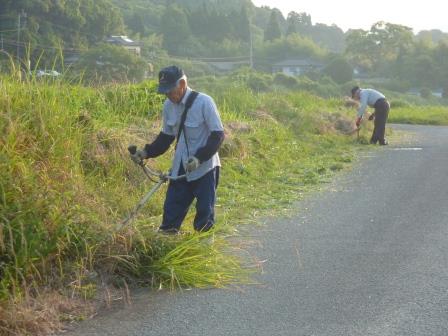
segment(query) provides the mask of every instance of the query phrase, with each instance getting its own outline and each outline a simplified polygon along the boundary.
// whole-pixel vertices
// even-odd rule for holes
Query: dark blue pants
[[[390,106],[387,100],[383,99],[379,99],[375,104],[375,112],[374,127],[370,143],[375,144],[378,142],[382,145],[386,144],[385,135],[385,128],[388,117]]]
[[[215,216],[214,209],[216,197],[216,190],[219,180],[219,167],[216,167],[198,180],[187,182],[186,180],[170,181],[168,188],[164,205],[164,210],[163,219],[159,230],[170,232],[177,232],[180,228],[181,224],[185,217],[192,202],[196,197],[196,213],[194,221],[194,230],[203,232],[208,231],[214,224]],[[181,164],[179,175],[184,174],[184,170]]]

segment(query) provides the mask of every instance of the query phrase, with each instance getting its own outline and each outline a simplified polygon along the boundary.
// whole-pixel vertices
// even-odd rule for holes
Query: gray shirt
[[[373,107],[377,100],[382,98],[385,99],[385,96],[381,93],[373,89],[361,89],[360,92],[360,106],[358,109],[357,115],[358,117],[362,117],[366,110],[367,106]]]
[[[182,133],[181,133],[174,157],[171,172],[172,177],[178,176],[178,172],[181,164],[183,164],[186,171],[186,162],[190,156],[194,156],[197,150],[205,145],[212,131],[223,131],[224,129],[216,106],[212,98],[206,94],[200,93],[196,98],[190,109],[188,110],[184,126],[186,138]],[[187,91],[179,104],[176,104],[167,99],[164,104],[163,111],[163,127],[162,132],[169,135],[177,136],[181,118],[187,100],[192,90],[187,87]],[[217,152],[209,160],[202,163],[198,168],[187,175],[187,181],[192,181],[198,179],[217,166],[220,166],[220,160]]]

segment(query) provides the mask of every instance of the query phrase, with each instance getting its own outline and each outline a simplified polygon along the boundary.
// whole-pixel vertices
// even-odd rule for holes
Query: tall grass
[[[411,106],[392,108],[389,118],[390,122],[411,124],[432,125],[448,125],[448,106],[421,106],[409,105]]]
[[[227,131],[227,138],[221,152],[224,164],[218,195],[216,231],[212,233],[192,234],[192,214],[188,214],[182,236],[166,237],[154,233],[161,219],[163,191],[154,196],[132,225],[119,232],[113,230],[150,186],[140,171],[128,158],[127,147],[131,142],[142,146],[160,131],[161,97],[155,94],[153,82],[136,86],[114,85],[94,89],[66,84],[62,81],[43,82],[35,80],[21,82],[3,76],[0,87],[0,266],[0,306],[4,309],[56,291],[68,297],[90,299],[98,294],[101,286],[127,287],[130,283],[170,288],[186,286],[209,287],[249,282],[254,263],[237,243],[240,239],[230,239],[243,227],[235,224],[251,223],[253,217],[286,208],[310,187],[324,180],[352,160],[354,139],[343,135],[334,127],[337,120],[347,122],[342,102],[324,100],[308,94],[296,93],[279,96],[273,93],[255,94],[251,90],[230,87],[215,96]],[[16,332],[25,328],[6,319],[0,319],[0,329]],[[169,168],[169,154],[149,164],[161,169]]]

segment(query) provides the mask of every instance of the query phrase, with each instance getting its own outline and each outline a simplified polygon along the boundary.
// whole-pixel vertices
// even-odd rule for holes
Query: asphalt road
[[[287,218],[272,218],[265,227],[256,229],[261,245],[256,251],[260,259],[266,259],[263,274],[259,275],[260,286],[249,286],[239,290],[197,290],[178,292],[174,294],[140,292],[133,300],[133,305],[127,308],[105,312],[93,320],[81,323],[75,331],[64,335],[261,335],[313,335],[317,336],[416,335],[448,335],[448,127],[395,126],[415,132],[416,136],[412,142],[405,145],[390,145],[368,153],[351,171],[336,179],[326,191],[317,193],[298,205],[297,217]]]

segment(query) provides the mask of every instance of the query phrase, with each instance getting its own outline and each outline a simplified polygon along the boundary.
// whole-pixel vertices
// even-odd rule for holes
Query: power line
[[[76,52],[83,52],[89,50],[87,49],[82,49],[62,47],[57,47],[49,46],[38,44],[29,44],[34,48],[44,50],[57,50]],[[23,42],[17,43],[16,41],[10,40],[4,40],[8,45],[13,46],[27,47],[29,43]]]
[[[15,32],[19,29],[11,29],[9,30],[4,30],[0,31],[0,33],[13,32]]]
[[[224,56],[222,57],[195,57],[196,60],[212,61],[227,60],[234,60],[245,59],[249,59],[249,56]],[[180,56],[172,56],[175,57],[182,57]]]
[[[170,60],[187,62],[196,63],[194,64],[215,63],[213,62],[219,63],[221,59],[223,64],[224,63],[243,64],[250,64],[250,62],[249,57],[240,57],[236,59],[232,57],[224,58],[226,57],[216,58],[184,58],[177,56],[170,55],[166,56],[153,56],[153,58],[166,60]],[[228,60],[228,62],[225,61]]]

